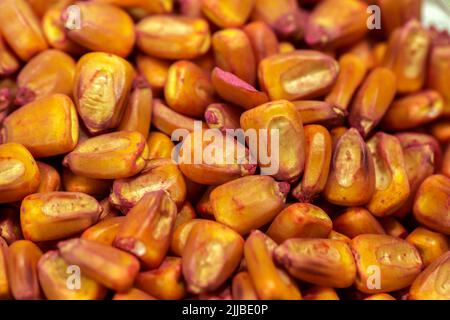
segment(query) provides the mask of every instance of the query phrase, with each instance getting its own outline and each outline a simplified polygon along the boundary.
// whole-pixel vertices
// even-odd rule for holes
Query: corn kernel
[[[63,183],[64,191],[73,192],[79,192],[87,194],[97,198],[105,196],[109,194],[110,189],[112,185],[112,181],[110,180],[93,179],[82,176],[77,175],[71,172],[71,170],[67,168],[63,168]]]
[[[450,44],[440,46],[437,45],[433,47],[430,54],[428,70],[428,82],[427,84],[428,88],[438,91],[442,95],[444,99],[444,113],[446,116],[450,116],[450,90],[449,86],[450,82],[449,76],[450,72],[450,65],[448,61],[450,57]]]
[[[174,144],[168,136],[162,133],[158,132],[151,132],[148,136],[147,143],[149,150],[149,159],[167,158],[171,158],[172,151],[174,147]]]
[[[181,257],[189,235],[192,229],[196,224],[205,222],[209,220],[196,219],[192,219],[181,224],[175,227],[172,237],[170,248],[171,252],[176,255]]]
[[[249,17],[254,5],[255,0],[246,0],[242,1],[238,0],[202,0],[202,11],[208,19],[221,28],[225,28],[238,27],[242,26]]]
[[[347,209],[337,217],[333,221],[333,226],[334,230],[345,235],[350,238],[353,238],[359,235],[364,234],[386,234],[382,226],[372,214],[367,210],[363,208],[357,207],[352,207]]]
[[[408,232],[406,229],[398,220],[391,216],[380,219],[380,222],[387,235],[389,235],[395,237],[404,239],[408,236]]]
[[[5,44],[2,36],[0,33],[0,76],[8,76],[14,74],[19,68],[20,67],[18,59],[15,56],[9,49]]]
[[[41,162],[37,162],[37,164],[40,174],[40,183],[37,192],[40,193],[50,192],[55,191],[59,191],[61,182],[61,179],[56,169],[51,166]]]
[[[0,238],[0,300],[6,300],[10,298],[11,297],[10,292],[10,285],[9,283],[7,267],[8,263],[8,246],[5,240],[1,237]]]
[[[134,301],[139,300],[156,300],[155,298],[149,295],[143,291],[135,288],[133,288],[128,291],[124,293],[116,293],[113,298],[112,300],[130,300]]]
[[[219,129],[222,133],[226,133],[228,129],[236,130],[240,128],[240,117],[242,113],[242,109],[232,105],[221,103],[210,104],[206,109],[204,115],[206,122],[211,129]]]
[[[24,239],[23,238],[22,232],[20,224],[20,215],[19,210],[13,207],[0,207],[0,236],[9,245],[18,240]]]
[[[341,126],[344,124],[347,115],[347,111],[327,102],[310,100],[298,100],[296,101],[292,101],[296,109],[300,114],[304,125],[311,124],[321,125],[330,128]]]
[[[279,53],[279,44],[276,36],[273,30],[265,23],[261,21],[254,21],[254,22],[247,24],[243,29],[249,39],[252,46],[256,64],[257,66],[265,58],[272,55]]]
[[[450,243],[447,238],[443,234],[434,232],[422,227],[418,227],[412,232],[407,236],[406,240],[416,247],[422,259],[424,266],[427,267],[441,256],[450,250]]]
[[[303,296],[304,300],[340,300],[338,295],[337,294],[335,289],[330,287],[317,286],[313,286],[304,291],[304,292]]]
[[[162,96],[165,85],[167,80],[170,63],[167,61],[161,59],[155,58],[141,54],[138,54],[136,60],[136,64],[139,71],[142,76],[146,79],[150,86],[153,92],[154,96]]]
[[[250,276],[249,273],[244,271],[239,273],[233,277],[232,284],[232,296],[234,300],[258,300],[258,297]]]
[[[125,221],[125,216],[117,216],[115,217],[105,218],[87,229],[82,233],[81,238],[94,241],[111,246],[112,246],[120,227]]]
[[[390,295],[386,293],[379,293],[381,294],[377,294],[371,295],[365,298],[364,300],[396,300],[395,298]]]

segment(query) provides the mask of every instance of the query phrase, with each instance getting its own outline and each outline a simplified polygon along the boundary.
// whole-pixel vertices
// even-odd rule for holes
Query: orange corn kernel
[[[368,296],[369,297],[364,298],[364,300],[397,300],[394,297],[386,293],[379,293],[381,294],[376,294]]]
[[[340,300],[338,295],[337,294],[335,289],[330,287],[326,287],[314,285],[307,289],[303,292],[303,296],[304,300]]]
[[[279,213],[275,218],[267,231],[267,235],[277,243],[280,244],[289,239],[294,238],[327,238],[332,228],[332,221],[324,211],[318,207],[307,203],[296,203],[289,206]]]
[[[409,293],[409,299],[414,300],[450,300],[450,294],[447,288],[448,282],[448,275],[450,264],[450,252],[446,252],[431,264],[416,278],[411,287]]]
[[[178,9],[179,13],[183,16],[197,18],[202,16],[202,0],[178,0]]]
[[[182,61],[184,60],[176,62],[170,66],[165,87],[165,99],[169,106],[169,107],[178,112],[187,116],[198,117],[202,116],[207,106],[213,102],[214,89],[206,73],[204,73],[202,69],[190,61]]]
[[[249,39],[252,46],[255,59],[256,65],[259,65],[260,61],[269,56],[279,53],[279,45],[278,40],[273,30],[265,23],[261,21],[254,21],[254,22],[247,24],[243,29]]]
[[[128,291],[124,293],[117,293],[114,295],[112,300],[130,300],[134,301],[139,300],[156,300],[156,299],[143,291],[135,288],[133,288]]]
[[[94,179],[118,179],[133,176],[140,172],[144,168],[148,153],[148,149],[144,136],[137,132],[119,131],[91,138],[81,143],[70,153],[64,159],[63,164],[68,167],[74,174]]]
[[[209,220],[196,219],[192,219],[181,224],[175,227],[174,230],[170,247],[171,252],[176,255],[181,257],[189,235],[192,229],[196,224],[205,222]]]
[[[440,233],[434,232],[422,227],[418,227],[412,232],[407,236],[406,240],[417,248],[422,259],[425,268],[436,260],[442,255],[450,250],[450,243],[446,236]]]
[[[336,231],[332,230],[329,235],[327,239],[336,240],[342,241],[349,244],[351,241],[351,239],[343,234],[340,233]]]
[[[120,215],[120,213],[117,209],[113,207],[109,201],[109,198],[107,197],[100,201],[100,204],[102,208],[102,212],[100,216],[99,220],[104,220],[108,218],[116,217]]]
[[[395,214],[395,216],[400,218],[404,217],[411,212],[416,192],[420,185],[428,176],[432,175],[439,164],[440,160],[440,148],[438,143],[431,137],[424,134],[417,133],[405,132],[396,135],[402,146],[406,172],[407,172],[410,188],[410,195],[408,199]]]
[[[40,175],[38,167],[32,156],[24,146],[16,143],[7,143],[5,144],[0,144],[0,203],[8,203],[22,200],[26,196],[37,191],[40,184]]]
[[[446,119],[444,119],[433,123],[430,127],[430,132],[440,143],[445,144],[450,141],[450,120]]]
[[[304,125],[311,124],[315,124],[324,126],[330,128],[343,125],[345,121],[347,115],[347,111],[327,102],[310,100],[298,100],[296,101],[292,101],[296,109],[300,114]]]
[[[58,243],[59,250],[63,258],[68,264],[78,266],[85,275],[89,277],[110,289],[120,292],[124,292],[130,289],[140,268],[138,260],[132,255],[113,247],[90,240],[78,238],[64,241]]]
[[[246,0],[242,1],[238,0],[202,0],[202,11],[208,19],[221,28],[226,28],[239,27],[243,25],[249,17],[254,5],[255,0]]]
[[[171,158],[172,151],[174,147],[174,143],[171,140],[166,134],[158,132],[150,132],[148,136],[147,143],[149,152],[148,160],[154,159],[163,158]]]
[[[423,266],[420,255],[415,247],[405,240],[386,235],[360,235],[351,240],[351,248],[355,258],[358,273],[355,284],[357,289],[365,293],[384,293],[399,290],[408,287],[414,280],[421,271]]]
[[[211,76],[213,85],[218,95],[227,101],[235,104],[247,110],[268,102],[269,99],[266,93],[256,90],[253,86],[242,80],[238,77],[231,73],[223,70],[215,66]]]
[[[254,174],[257,166],[251,163],[248,149],[242,144],[229,135],[222,136],[222,142],[215,140],[217,136],[208,136],[205,134],[195,132],[186,136],[181,147],[178,160],[180,171],[189,179],[197,183],[208,185],[219,185],[241,177]],[[218,154],[212,154],[206,152],[212,148],[214,148]],[[201,163],[197,162],[198,158],[201,158]],[[221,135],[220,131],[217,135]],[[244,158],[239,157],[244,156]]]
[[[141,54],[138,54],[136,60],[136,64],[139,71],[142,76],[146,79],[150,86],[153,92],[154,96],[162,96],[163,91],[167,80],[170,63],[171,62],[156,58],[155,58]]]
[[[78,120],[76,110],[71,100],[68,96],[60,94],[56,94],[37,100],[22,107],[13,112],[5,119],[1,133],[4,142],[12,142],[21,143],[36,157],[46,157],[63,154],[72,151],[75,147],[78,141]]]
[[[157,299],[166,300],[179,300],[184,298],[186,294],[186,286],[183,279],[182,270],[182,259],[177,257],[166,257],[159,268],[149,271],[139,273],[136,279],[136,286]]]
[[[148,162],[146,168],[140,175],[126,179],[118,179],[114,181],[110,198],[111,203],[125,213],[129,211],[146,193],[161,190],[166,191],[179,208],[183,205],[186,197],[186,187],[183,176],[177,166],[169,159],[156,159]]]
[[[385,234],[385,231],[382,226],[374,216],[367,210],[363,208],[357,207],[352,207],[347,209],[341,214],[333,220],[333,227],[337,232],[341,233],[350,238],[353,238],[359,235],[364,234]]]
[[[293,45],[289,42],[280,42],[279,45],[279,53],[282,54],[292,52],[296,50],[295,46]]]
[[[108,245],[112,246],[120,227],[125,221],[125,216],[117,216],[115,217],[105,218],[87,229],[82,233],[81,238],[94,241]]]
[[[15,103],[18,105],[23,105],[35,100],[58,93],[66,95],[70,95],[73,91],[76,64],[73,58],[67,54],[61,51],[52,49],[43,51],[31,59],[21,70],[17,79],[18,90],[16,94]]]
[[[182,255],[182,267],[183,275],[187,283],[188,292],[199,293],[212,291],[220,287],[238,266],[243,253],[244,239],[237,233],[231,229],[219,223],[211,221],[207,221],[194,225],[187,239]],[[205,263],[205,261],[210,261],[210,263]]]
[[[10,299],[10,287],[9,283],[7,267],[8,263],[8,246],[5,240],[1,237],[0,238],[0,300],[5,300]]]
[[[8,274],[11,293],[16,300],[39,300],[41,296],[37,270],[38,262],[42,255],[42,251],[32,242],[27,240],[20,240],[12,243],[8,250]]]
[[[376,62],[375,60],[374,51],[373,47],[374,47],[373,43],[369,40],[368,39],[364,39],[360,41],[351,46],[346,52],[349,54],[359,57],[360,59],[364,64],[366,70],[370,70],[370,69],[374,68]]]
[[[355,280],[356,274],[355,262],[349,247],[346,243],[338,240],[322,239],[289,239],[274,250],[274,258],[278,263],[286,268],[291,275],[298,279],[318,285],[339,288],[345,288],[351,286]]]
[[[173,229],[177,213],[177,208],[173,200],[162,190],[146,193],[141,200],[128,212],[125,220],[120,226],[113,245],[138,257],[147,268],[152,269],[157,268],[162,262],[169,248]]]
[[[445,152],[442,167],[442,173],[448,177],[449,179],[450,177],[450,143],[446,146]]]
[[[106,294],[105,288],[95,281],[81,274],[78,280],[79,288],[75,287],[75,283],[71,284],[75,289],[71,288],[68,279],[69,275],[72,273],[70,267],[63,259],[57,249],[46,253],[40,258],[37,266],[37,270],[40,284],[45,295],[49,300],[96,300],[103,299]]]
[[[19,210],[15,208],[11,207],[0,207],[0,238],[3,238],[6,242],[9,245],[18,240],[24,239],[23,238],[22,232],[20,224],[20,217]]]
[[[378,217],[382,217],[390,215],[396,212],[405,202],[409,198],[410,190],[409,182],[404,160],[402,147],[400,141],[394,136],[379,132],[375,136],[368,141],[367,145],[372,155],[375,169],[375,192],[367,207],[371,213]]]
[[[345,46],[356,42],[365,36],[368,32],[367,21],[368,17],[367,10],[367,4],[362,1],[346,0],[324,0],[317,5],[312,12],[309,18],[306,28],[305,40],[308,45],[316,47],[327,48],[336,48]]]
[[[185,116],[175,111],[168,107],[159,99],[155,99],[153,103],[152,117],[151,124],[159,130],[167,135],[171,136],[174,131],[178,129],[185,129],[192,132],[194,130],[196,119]],[[202,129],[208,129],[206,123],[202,122]]]
[[[384,66],[392,69],[396,76],[397,80],[397,89],[399,93],[410,93],[421,89],[424,84],[426,75],[426,70],[431,40],[429,34],[421,25],[418,20],[411,20],[403,26],[390,35],[387,51],[383,63]]]
[[[418,190],[414,201],[413,212],[417,221],[434,231],[450,235],[450,211],[449,207],[450,187],[450,178],[443,175],[432,175],[424,180]]]
[[[18,60],[16,57],[9,49],[5,44],[2,36],[0,33],[0,76],[8,76],[13,74],[19,69],[20,65]]]
[[[410,20],[413,19],[420,19],[421,8],[422,0],[376,0],[375,3],[379,6],[382,13],[383,13],[381,17],[382,21],[382,28],[385,34],[385,35],[389,35],[397,28],[402,26]]]
[[[387,50],[388,45],[387,44],[386,42],[379,42],[374,46],[373,51],[375,61],[374,63],[374,67],[381,67],[383,63]]]
[[[214,51],[210,50],[208,52],[196,58],[191,60],[194,63],[203,70],[203,72],[207,74],[209,78],[211,73],[214,68],[215,68],[216,64],[213,52]]]
[[[198,300],[232,300],[231,291],[231,289],[229,285],[227,286],[221,286],[219,289],[209,292],[200,293],[197,297]]]
[[[174,225],[174,229],[180,225],[184,223],[192,220],[196,218],[197,216],[194,208],[189,201],[185,201],[185,202],[177,214]]]
[[[249,273],[245,271],[239,273],[233,277],[232,284],[232,296],[234,300],[258,300],[258,296]]]
[[[199,200],[196,206],[196,210],[200,216],[208,219],[209,218],[213,219],[214,217],[213,207],[212,206],[210,196],[212,192],[216,187],[217,186],[209,186],[203,194],[201,198]]]
[[[85,55],[78,61],[76,71],[74,91],[74,97],[77,107],[80,116],[90,133],[98,133],[109,129],[116,128],[120,123],[132,85],[134,74],[133,68],[129,62],[117,56],[101,52],[93,52]]]
[[[28,196],[22,201],[20,217],[22,229],[25,239],[37,242],[63,239],[74,235],[86,229],[98,221],[102,209],[99,203],[92,197],[82,193],[66,192],[50,192],[48,193],[39,193]]]
[[[333,155],[329,176],[323,194],[326,200],[334,204],[348,206],[358,206],[367,204],[372,198],[375,191],[375,169],[371,154],[367,146],[361,136],[356,129],[352,128],[347,131],[337,140]]]
[[[153,14],[168,13],[172,12],[174,4],[174,0],[154,0],[150,1],[144,0],[138,0],[137,6],[144,8],[148,13]],[[124,0],[127,1],[129,0]]]
[[[151,122],[152,102],[153,97],[151,89],[146,81],[143,77],[135,78],[133,85],[134,89],[131,93],[120,124],[118,127],[118,131],[136,131],[141,133],[146,139],[150,129]]]
[[[0,31],[6,41],[13,50],[22,60],[27,61],[38,53],[47,49],[48,47],[39,24],[38,19],[29,4],[24,0],[4,0],[0,2],[0,21],[4,21],[0,25]]]
[[[380,219],[380,222],[383,227],[383,228],[388,235],[395,237],[404,239],[408,236],[408,232],[405,228],[398,220],[393,217],[392,218],[391,216]]]
[[[433,47],[430,54],[428,70],[428,82],[427,84],[428,88],[438,91],[442,95],[444,99],[444,113],[446,116],[450,116],[450,90],[449,86],[450,82],[449,76],[450,72],[450,65],[448,62],[450,58],[450,44],[440,46],[438,45]]]
[[[209,128],[214,129],[219,129],[221,132],[226,133],[226,130],[230,129],[235,130],[240,128],[240,117],[242,113],[242,109],[239,108],[232,105],[221,103],[215,103],[208,106],[205,111],[204,117]]]
[[[63,171],[63,178],[62,176],[64,190],[70,192],[79,192],[87,194],[97,198],[105,196],[109,194],[110,189],[112,185],[112,181],[108,180],[94,179],[81,176],[74,174],[69,168],[64,168]]]
[[[51,166],[41,162],[37,162],[37,164],[40,174],[40,184],[37,191],[39,193],[43,193],[47,192],[58,191],[60,188],[61,181],[60,176],[57,170]]]
[[[308,50],[297,50],[292,52],[273,55],[262,60],[259,66],[258,72],[258,76],[261,87],[267,92],[271,100],[285,99],[292,100],[313,99],[322,96],[330,91],[338,76],[339,68],[338,62],[329,56],[318,51]]]
[[[211,192],[210,199],[215,218],[219,222],[225,224],[243,235],[272,221],[275,216],[283,209],[286,196],[289,190],[289,185],[285,182],[277,182],[272,178],[268,176],[249,176],[234,180],[219,186]]]
[[[338,77],[331,91],[326,98],[325,101],[329,103],[337,106],[342,109],[347,109],[357,89],[364,79],[368,66],[360,57],[352,53],[343,54],[339,59],[339,65],[340,69]]]
[[[308,125],[304,127],[305,139],[305,167],[303,176],[300,183],[293,191],[293,196],[301,202],[311,202],[318,194],[322,192],[325,187],[329,173],[332,151],[332,142],[331,137],[327,129],[319,125]]]
[[[350,113],[349,119],[349,123],[359,131],[364,138],[378,125],[391,104],[396,94],[396,78],[394,73],[390,70],[386,68],[375,68],[368,76],[360,88],[353,102]]]
[[[258,145],[266,148],[265,153],[270,155],[271,144],[276,143],[278,150],[278,168],[271,168],[275,163],[271,158],[267,164],[267,159],[261,156],[261,151],[255,150],[249,150],[254,155],[259,154],[258,161],[263,173],[267,170],[275,179],[289,182],[297,180],[303,171],[305,162],[305,142],[304,133],[301,116],[296,110],[294,105],[290,102],[285,100],[280,100],[267,103],[242,113],[240,121],[242,129],[246,130],[251,129],[258,130],[267,130],[267,134],[258,134]],[[273,135],[275,132],[278,136],[278,141]]]
[[[62,2],[63,4],[72,2],[70,1],[72,0],[26,0],[29,4],[31,8],[38,18],[42,18],[47,10],[53,6],[60,6]]]
[[[209,50],[211,43],[210,31],[209,26],[206,20],[199,18],[194,18],[164,15],[152,15],[141,20],[136,26],[137,38],[137,45],[144,53],[157,58],[178,60],[179,59],[190,59],[198,57],[204,54]]]
[[[412,129],[429,123],[435,120],[441,116],[443,112],[443,101],[442,97],[437,91],[427,90],[409,95],[394,101],[386,113],[381,123],[382,127],[387,130],[398,131]]]
[[[250,277],[259,299],[264,300],[302,300],[302,295],[295,281],[286,273],[275,265],[272,257],[274,251],[277,246],[275,242],[263,233],[258,230],[254,230],[246,240],[244,248],[245,259]]]
[[[256,64],[251,43],[245,32],[239,29],[229,28],[231,29],[224,29],[215,33],[212,38],[212,43],[216,64],[220,68],[235,75],[252,86],[255,86],[256,72]]]
[[[92,51],[100,51],[124,57],[128,56],[133,48],[136,40],[136,35],[133,21],[129,15],[124,10],[112,5],[95,2],[85,2],[79,1],[75,3],[80,11],[81,18],[80,21],[80,28],[68,28],[67,25],[70,24],[71,15],[65,10],[62,16],[65,23],[67,36],[73,41],[82,46]]]

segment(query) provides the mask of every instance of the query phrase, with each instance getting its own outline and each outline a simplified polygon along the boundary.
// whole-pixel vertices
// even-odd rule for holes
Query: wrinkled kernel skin
[[[418,227],[412,232],[408,236],[406,240],[416,247],[420,254],[424,265],[426,267],[428,266],[442,255],[450,250],[450,243],[448,239],[443,234],[431,231],[427,229],[422,227]]]
[[[292,100],[312,99],[317,98],[329,92],[338,76],[339,68],[337,61],[322,52],[311,50],[298,50],[290,52],[273,55],[262,60],[258,69],[258,77],[260,85],[268,94],[272,101],[281,99]]]
[[[448,288],[448,282],[450,262],[450,252],[447,252],[442,255],[425,269],[415,280],[412,285],[409,292],[409,300],[450,300],[450,292]]]
[[[23,145],[15,143],[0,144],[0,203],[8,203],[22,200],[26,196],[37,191],[40,184],[40,175],[38,167],[35,161],[30,153]]]
[[[383,118],[381,125],[384,129],[392,131],[397,131],[413,129],[429,123],[439,118],[443,112],[444,103],[442,97],[438,92],[431,90],[427,90],[405,96],[393,102]]]
[[[405,240],[386,235],[374,235],[364,234],[356,237],[352,240],[350,245],[355,258],[358,274],[356,278],[355,285],[357,289],[365,293],[373,294],[390,292],[402,289],[408,287],[422,270],[423,266],[419,253],[415,247]],[[381,279],[380,283],[374,282],[374,271],[372,266],[379,268]]]
[[[79,192],[87,194],[92,196],[96,198],[100,198],[105,196],[109,194],[112,185],[112,181],[110,180],[94,179],[81,176],[74,174],[69,168],[64,168],[62,177],[63,183],[63,187],[64,191],[73,192]],[[58,191],[56,190],[50,190],[53,191]]]
[[[165,93],[165,99],[170,108],[186,116],[201,117],[209,104],[213,103],[213,99],[214,89],[208,76],[202,69],[192,62],[182,60],[176,62],[170,66],[164,91]]]
[[[334,288],[321,286],[314,285],[303,292],[303,299],[306,300],[340,300]]]
[[[40,27],[38,19],[27,2],[24,0],[4,0],[0,2],[0,21],[8,21],[8,23],[0,23],[0,32],[13,50],[22,60],[27,61],[40,52],[46,50],[48,46]]]
[[[234,276],[232,282],[232,296],[234,300],[258,300],[257,293],[253,284],[250,276],[248,272],[244,271]]]
[[[175,221],[177,213],[177,209],[176,205],[170,197],[163,191],[157,191],[148,193],[128,212],[125,220],[120,226],[114,241],[114,246],[137,256],[148,269],[153,269],[159,267],[168,251]]]
[[[40,285],[47,299],[52,300],[99,300],[104,298],[106,294],[105,288],[93,280],[81,274],[80,277],[80,286],[79,290],[73,290],[68,288],[67,283],[67,271],[69,266],[62,258],[59,252],[55,250],[51,250],[44,254],[39,260],[37,267]]]
[[[356,42],[365,36],[368,31],[367,24],[367,4],[362,1],[346,0],[323,0],[315,7],[310,16],[306,27],[305,40],[310,46],[322,48],[339,48]]]
[[[204,54],[209,50],[211,43],[210,30],[207,21],[201,18],[180,17],[165,15],[153,15],[141,20],[136,26],[137,38],[137,45],[144,53],[157,58],[178,60],[181,59],[192,59],[200,56]]]
[[[85,125],[91,134],[95,134],[106,130],[115,128],[119,125],[126,106],[126,102],[129,96],[133,81],[134,73],[132,65],[127,61],[118,56],[101,52],[92,52],[83,56],[77,63],[73,94],[78,112]]]
[[[369,74],[361,86],[353,101],[349,117],[349,121],[350,125],[358,130],[363,137],[367,137],[370,132],[376,127],[383,117],[394,99],[396,92],[396,78],[394,73],[390,70],[386,68],[374,68]]]
[[[92,226],[88,228],[82,233],[81,238],[94,241],[108,245],[112,246],[120,227],[125,221],[125,216],[117,216],[113,217],[106,218],[98,222]]]
[[[250,163],[249,150],[242,144],[232,137],[228,136],[223,136],[223,143],[220,143],[197,132],[186,135],[178,157],[179,168],[183,175],[194,182],[206,185],[220,185],[232,180],[245,176],[254,174],[256,169],[256,164]],[[207,150],[212,147],[215,147],[216,152],[221,152],[220,157],[216,154],[210,156]],[[244,154],[244,158],[240,158],[236,153],[237,149],[240,153]],[[200,154],[202,162],[198,164],[196,160]],[[220,134],[219,129],[216,134]]]
[[[27,240],[20,240],[13,243],[8,250],[8,271],[11,293],[16,300],[37,300],[41,299],[41,295],[37,271],[38,262],[42,255],[42,251],[32,242]]]
[[[300,114],[304,125],[308,125],[312,124],[321,125],[327,128],[332,128],[343,125],[345,121],[348,114],[347,111],[327,102],[311,100],[297,100],[292,102],[296,109]]]
[[[255,85],[256,75],[256,65],[255,58],[250,41],[245,32],[240,29],[232,28],[221,30],[215,33],[212,38],[212,44],[216,65],[225,71],[232,73],[241,79],[253,86]]]
[[[367,205],[368,210],[374,215],[378,217],[384,217],[393,214],[403,205],[410,195],[410,187],[407,173],[405,169],[405,164],[401,145],[399,140],[394,136],[379,132],[375,136],[368,141],[367,144],[374,160],[375,172],[375,192],[371,200]]]
[[[154,159],[163,158],[171,158],[172,151],[175,146],[173,142],[171,141],[170,137],[160,132],[150,132],[148,136],[147,143],[149,149],[149,153],[148,160]]]
[[[327,129],[319,125],[309,125],[304,127],[305,139],[305,167],[303,176],[301,182],[293,191],[293,196],[301,202],[311,202],[318,194],[322,192],[327,181],[331,162],[332,150],[332,142],[331,137]]]
[[[8,277],[7,272],[8,272],[7,268],[8,262],[8,245],[5,240],[1,237],[0,238],[0,300],[6,300],[10,299],[11,295],[10,290],[10,286]]]
[[[194,225],[187,239],[182,255],[182,269],[183,275],[187,283],[187,288],[189,292],[198,294],[199,293],[212,291],[220,287],[238,266],[243,253],[244,239],[237,233],[231,229],[217,222],[209,221],[201,224]]]
[[[120,292],[124,292],[130,289],[138,272],[140,267],[139,262],[134,256],[118,249],[107,245],[89,240],[78,238],[68,240],[57,243],[61,255],[68,264],[78,265],[83,273],[89,277],[110,289]]]
[[[286,240],[292,238],[327,238],[332,228],[332,221],[322,209],[311,204],[305,203],[295,203],[284,209],[274,219],[266,233],[271,238],[277,243],[280,244]]]
[[[239,27],[243,25],[250,15],[251,11],[252,11],[255,0],[202,0],[202,11],[208,19],[221,28],[226,28]]]
[[[446,177],[447,176],[437,174],[430,176],[422,183],[417,192],[414,202],[413,210],[414,216],[420,223],[434,231],[449,235],[450,235],[450,205],[449,201],[450,195],[450,178]]]
[[[136,279],[136,287],[144,291],[157,299],[166,300],[178,300],[183,299],[186,295],[186,287],[182,273],[182,259],[177,257],[173,257],[167,256],[159,268],[149,271],[139,273]]]
[[[288,239],[274,250],[274,257],[275,261],[286,268],[291,275],[301,280],[318,285],[339,288],[345,288],[351,286],[355,280],[356,272],[355,262],[349,247],[346,243],[337,240],[323,239]]]
[[[107,4],[103,4],[96,2],[83,2],[79,1],[74,4],[78,6],[82,17],[80,29],[66,29],[67,36],[72,40],[78,44],[93,51],[101,51],[117,55],[123,57],[127,57],[133,48],[136,38],[135,28],[131,17],[123,10],[115,6]],[[70,18],[67,12],[63,12],[63,22]]]
[[[273,258],[273,253],[277,245],[273,240],[259,230],[254,230],[246,240],[244,247],[244,255],[249,274],[259,299],[264,300],[302,300],[302,295],[296,283],[286,272],[275,265]]]
[[[183,175],[175,164],[169,159],[155,159],[148,162],[146,167],[141,174],[131,178],[125,179],[118,179],[114,181],[111,194],[109,198],[112,205],[118,208],[124,213],[128,212],[146,193],[161,190],[168,192],[169,195],[180,209],[186,198],[186,186]]]
[[[347,209],[333,220],[333,226],[334,230],[345,235],[350,238],[353,238],[359,235],[364,234],[386,234],[382,226],[374,216],[367,210],[363,208],[359,207],[352,207]]]
[[[46,164],[42,162],[36,162],[40,173],[40,183],[37,192],[39,193],[46,192],[59,191],[61,183],[61,179],[59,174],[57,170],[51,166]]]
[[[118,179],[125,178],[136,175],[145,167],[148,154],[148,149],[145,138],[141,133],[137,132],[120,131],[102,135],[92,138],[80,143],[75,149],[64,158],[63,164],[71,170],[74,174],[94,179]]]
[[[256,64],[257,66],[265,58],[272,55],[279,53],[279,45],[278,40],[274,32],[265,22],[261,21],[254,21],[244,26],[243,30],[248,37],[252,46]]]
[[[64,154],[73,150],[78,142],[79,128],[78,120],[76,110],[72,101],[68,96],[61,94],[55,94],[32,102],[18,109],[9,115],[4,121],[3,128],[1,132],[4,142],[13,142],[23,144],[36,158],[47,157]]]
[[[86,229],[98,220],[102,209],[100,205],[94,198],[82,193],[60,192],[48,192],[35,194],[28,196],[22,201],[21,208],[21,226],[25,239],[37,242],[63,239],[74,235]]]
[[[356,129],[352,128],[345,132],[338,140],[334,149],[333,154],[332,162],[328,179],[324,190],[323,195],[328,202],[339,205],[348,206],[358,206],[367,204],[371,199],[375,191],[375,173],[374,164],[369,149]]]
[[[297,180],[303,171],[305,162],[305,139],[301,116],[295,109],[294,105],[290,102],[285,100],[279,100],[266,103],[243,113],[240,120],[241,128],[244,130],[252,129],[257,130],[267,130],[267,136],[263,139],[267,139],[267,150],[269,150],[272,139],[272,130],[279,135],[279,156],[278,171],[271,174],[277,180],[292,182]],[[264,172],[264,168],[275,163],[267,164],[262,163],[262,159],[258,159],[262,172]],[[262,134],[258,134],[258,144],[264,145],[263,141],[260,136]],[[259,154],[257,150],[249,150],[254,155]],[[267,154],[271,154],[266,150]]]
[[[272,178],[268,176],[247,176],[232,181],[219,186],[212,191],[210,197],[211,204],[215,219],[219,222],[225,224],[243,235],[248,233],[252,230],[260,227],[271,221],[283,208],[287,191],[285,188],[287,183],[278,183]]]

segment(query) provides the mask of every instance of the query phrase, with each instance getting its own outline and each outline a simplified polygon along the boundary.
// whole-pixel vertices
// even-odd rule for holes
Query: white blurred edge
[[[434,26],[437,30],[442,30],[447,29],[450,33],[450,0],[423,0],[422,17],[422,21],[425,26]]]

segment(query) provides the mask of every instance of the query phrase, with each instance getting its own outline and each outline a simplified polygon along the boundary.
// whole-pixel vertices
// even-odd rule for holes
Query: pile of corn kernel
[[[85,1],[55,0],[0,0],[0,299],[258,299],[323,300],[346,299],[391,300],[450,299],[450,36],[437,29],[420,25],[421,0],[97,0]],[[192,132],[199,120],[203,129],[234,130],[277,130],[279,134],[279,164],[277,171],[269,176],[261,173],[267,164],[246,162],[199,164],[173,162],[171,135],[179,128],[190,132],[183,146],[194,149],[195,141],[204,149],[208,145]],[[368,6],[375,4],[381,9],[381,28],[370,28]]]

